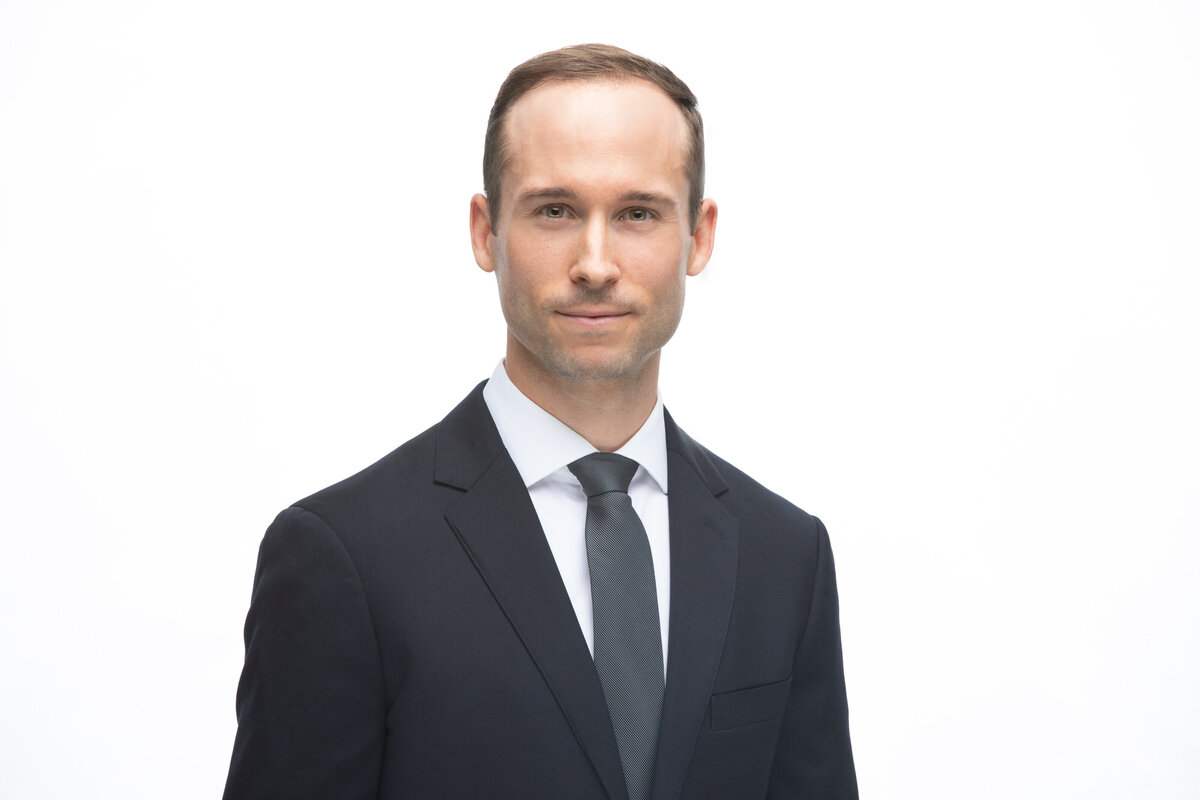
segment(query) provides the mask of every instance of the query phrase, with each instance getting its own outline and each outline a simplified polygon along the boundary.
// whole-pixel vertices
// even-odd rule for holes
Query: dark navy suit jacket
[[[358,474],[293,505],[278,516],[262,542],[245,632],[246,658],[237,696],[238,729],[225,800],[460,798],[625,800],[619,757],[597,674],[530,498],[485,406],[480,385],[443,421]],[[671,596],[667,679],[653,793],[655,800],[722,798],[857,798],[848,727],[834,571],[828,536],[821,522],[770,492],[690,439],[666,416],[670,490]]]

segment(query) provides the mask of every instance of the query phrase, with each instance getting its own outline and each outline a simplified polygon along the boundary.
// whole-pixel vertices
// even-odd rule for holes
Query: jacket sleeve
[[[238,726],[224,800],[338,798],[376,798],[385,736],[386,704],[379,650],[362,582],[342,542],[325,522],[307,510],[295,506],[282,512],[268,530],[261,545],[245,632],[246,658],[236,697]]]
[[[848,713],[841,647],[838,599],[834,567],[828,534],[823,524],[818,520],[818,552],[813,593],[808,619],[796,651],[789,697],[774,759],[768,798],[779,800],[786,798],[811,798],[823,800],[857,800],[858,792],[848,727]]]

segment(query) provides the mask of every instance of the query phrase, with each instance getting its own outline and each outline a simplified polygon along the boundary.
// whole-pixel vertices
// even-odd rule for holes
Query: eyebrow
[[[570,189],[555,187],[549,187],[547,188],[535,189],[524,193],[519,197],[519,201],[556,200],[574,200],[578,199],[576,193]]]
[[[570,189],[562,187],[548,187],[546,188],[534,189],[524,193],[520,196],[519,201],[524,202],[544,200],[569,200],[573,201],[578,199],[577,193]],[[627,203],[643,203],[671,207],[677,207],[676,201],[669,196],[655,192],[637,191],[631,191],[621,196],[618,202]]]
[[[620,198],[621,202],[634,202],[673,207],[677,205],[675,200],[667,195],[651,192],[646,192],[636,191],[625,194]]]

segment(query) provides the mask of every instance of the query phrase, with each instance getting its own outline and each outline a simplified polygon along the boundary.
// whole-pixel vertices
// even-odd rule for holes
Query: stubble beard
[[[509,330],[509,336],[525,353],[525,361],[545,377],[572,383],[623,381],[641,373],[673,335],[681,319],[682,307],[681,301],[673,313],[664,310],[654,318],[646,317],[643,309],[630,309],[640,316],[644,328],[636,332],[632,341],[624,348],[598,359],[589,359],[556,341],[548,325],[539,325],[539,320],[551,318],[554,311],[505,303],[503,309]],[[610,305],[608,293],[588,293],[558,307],[589,304]]]

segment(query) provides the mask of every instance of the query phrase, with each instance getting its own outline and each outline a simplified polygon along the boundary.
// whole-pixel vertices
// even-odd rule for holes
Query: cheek
[[[555,278],[556,272],[565,272],[565,246],[549,237],[532,237],[522,236],[504,242],[502,264],[497,270],[502,292],[509,294],[531,295],[546,291]]]
[[[673,293],[682,296],[686,274],[686,251],[674,237],[659,240],[629,243],[619,259],[627,275],[643,288],[646,293],[667,300]]]
[[[660,224],[649,230],[635,230],[623,232],[613,237],[616,254],[628,265],[637,265],[639,269],[662,269],[670,265],[684,270],[690,240],[688,236],[682,233],[683,229],[669,224]]]

